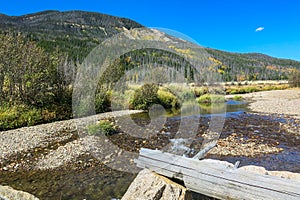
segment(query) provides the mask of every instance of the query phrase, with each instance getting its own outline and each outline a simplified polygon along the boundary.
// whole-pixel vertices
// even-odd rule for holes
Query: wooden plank
[[[192,158],[197,159],[199,160],[205,157],[209,151],[217,145],[217,141],[214,141],[210,143],[200,151]]]
[[[250,185],[251,181],[251,177],[256,174],[252,173],[242,170],[235,169],[233,164],[226,162],[214,160],[208,160],[210,159],[198,161],[196,160],[167,153],[163,153],[160,151],[155,151],[146,149],[142,149],[141,152],[140,157],[148,158],[155,162],[156,160],[166,164],[163,165],[177,165],[183,168],[188,168],[194,170],[199,170],[199,172],[208,172],[217,176],[228,176],[232,179],[239,181],[241,177],[245,177]],[[261,180],[264,185],[269,183],[270,179],[277,179],[277,182],[284,184],[287,180],[279,177],[275,177],[266,175],[260,175],[265,178]],[[242,176],[240,177],[235,177],[236,173]],[[278,187],[282,189],[282,186]],[[294,190],[297,192],[300,190]],[[257,182],[253,182],[254,184]],[[226,172],[226,174],[223,173]],[[293,180],[288,180],[291,181]]]
[[[208,160],[200,160],[192,159],[158,151],[146,149],[142,149],[139,157],[136,162],[139,167],[146,168],[171,178],[174,177],[183,180],[187,188],[193,191],[217,198],[222,199],[283,199],[300,200],[300,182],[267,175],[263,175],[257,174],[243,170],[234,168],[234,165],[227,162]]]
[[[186,187],[189,189],[199,193],[206,194],[206,195],[221,199],[226,199],[230,197],[232,199],[241,199],[242,196],[244,200],[245,199],[252,199],[253,195],[257,199],[267,199],[271,196],[266,192],[264,188],[256,187],[249,191],[249,187],[241,187],[240,183],[233,182],[229,180],[223,179],[210,174],[200,173],[195,175],[195,172],[180,168],[172,165],[166,166],[165,164],[159,167],[151,165],[151,163],[148,163],[147,166],[151,167],[146,167],[160,174],[164,175],[168,177],[173,177],[178,178],[184,180]],[[288,197],[284,194],[277,194],[277,199],[285,199]],[[246,196],[250,196],[249,198],[245,198]],[[293,199],[292,197],[288,199]]]

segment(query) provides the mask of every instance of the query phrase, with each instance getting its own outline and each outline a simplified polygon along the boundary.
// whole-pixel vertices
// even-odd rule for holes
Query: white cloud
[[[264,30],[266,28],[262,27],[258,27],[255,31],[256,32],[260,32]]]

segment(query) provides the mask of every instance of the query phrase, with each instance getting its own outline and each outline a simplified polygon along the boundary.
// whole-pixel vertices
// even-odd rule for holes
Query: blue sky
[[[36,12],[44,10],[81,10],[98,12],[132,19],[148,27],[158,27],[171,29],[187,35],[203,46],[234,52],[254,52],[265,53],[272,56],[300,60],[300,1],[296,0],[184,0],[171,0],[173,1],[163,0],[140,1],[134,0],[97,0],[74,1],[66,0],[36,1],[32,0],[22,1],[18,0],[0,1],[0,13],[11,15],[19,15]],[[260,32],[255,30],[259,28]]]

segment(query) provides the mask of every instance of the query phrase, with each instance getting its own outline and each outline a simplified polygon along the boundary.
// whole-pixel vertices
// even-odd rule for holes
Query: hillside
[[[245,54],[237,53],[231,53],[214,49],[206,48],[206,50],[211,56],[213,61],[216,63],[214,67],[223,75],[226,81],[231,81],[232,79],[241,80],[253,80],[260,79],[258,80],[276,79],[287,79],[287,76],[296,69],[300,70],[300,62],[292,60],[275,58],[264,54],[256,53],[243,53]]]
[[[87,56],[91,50],[99,44],[105,39],[123,31],[143,27],[142,25],[129,19],[116,17],[108,15],[97,13],[78,11],[69,11],[65,12],[53,11],[45,11],[37,13],[20,16],[9,16],[0,14],[0,30],[6,32],[20,32],[24,34],[30,39],[35,41],[48,52],[52,52],[57,50],[68,55],[69,59],[81,62]],[[206,57],[213,63],[210,67],[210,70],[217,72],[222,75],[224,81],[241,81],[246,80],[287,79],[288,75],[295,69],[300,69],[300,62],[290,60],[274,58],[263,54],[253,53],[244,54],[236,53],[231,53],[213,49],[205,48]],[[176,39],[160,32],[156,31],[159,36],[163,35],[166,41],[176,41]]]
[[[94,109],[98,113],[110,110],[112,99],[109,91],[113,91],[119,81],[123,79],[125,83],[142,84],[147,81],[161,84],[168,83],[195,83],[199,84],[216,81],[275,80],[284,79],[296,69],[300,69],[299,62],[274,58],[260,54],[246,54],[232,53],[200,47],[195,44],[153,29],[149,29],[129,19],[120,18],[102,14],[77,11],[62,12],[54,11],[46,11],[17,17],[0,14],[0,100],[5,103],[0,106],[1,113],[0,120],[0,131],[19,127],[65,119],[69,119],[73,114],[72,109],[74,96],[80,98],[81,94],[74,93],[74,88],[80,91],[88,91],[83,84],[74,87],[76,83],[89,83],[96,80],[95,107],[90,103],[88,99],[84,99],[83,104],[78,104],[79,108]],[[102,65],[99,63],[87,65],[80,64],[85,59],[98,62],[98,56],[105,52],[105,62],[110,64],[103,72],[102,76],[98,77]],[[122,38],[123,43],[118,40],[105,40],[118,33],[122,33],[117,39]],[[125,47],[129,51],[125,53],[117,54]],[[118,105],[124,105],[121,100]],[[99,45],[104,40],[105,44]],[[81,114],[81,109],[77,112]],[[221,77],[215,74],[219,73]]]
[[[248,63],[248,64],[253,66],[270,65],[276,65],[284,67],[300,67],[300,62],[288,59],[281,59],[272,57],[264,54],[258,53],[231,53],[223,51],[212,49],[207,48],[206,50],[212,55],[223,61],[228,60],[227,62],[229,63],[229,61],[235,62],[239,62]]]
[[[129,29],[143,27],[142,25],[129,19],[116,17],[108,15],[97,13],[78,11],[58,12],[60,11],[45,11],[37,13],[20,16],[9,16],[1,14],[0,17],[0,30],[5,31],[21,32],[25,34],[33,40],[37,41],[39,45],[48,51],[53,51],[57,48],[61,51],[68,53],[71,58],[81,60],[97,45],[106,38],[118,33],[124,30]]]

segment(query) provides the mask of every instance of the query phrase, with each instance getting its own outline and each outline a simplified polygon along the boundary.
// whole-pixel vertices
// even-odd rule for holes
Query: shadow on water
[[[114,198],[121,198],[126,191],[129,185],[134,179],[136,175],[127,173],[116,171],[102,165],[95,167],[88,167],[84,169],[63,169],[42,171],[38,170],[10,172],[0,172],[0,185],[8,185],[16,189],[28,192],[43,200],[81,200],[85,199],[90,200],[110,200]]]

